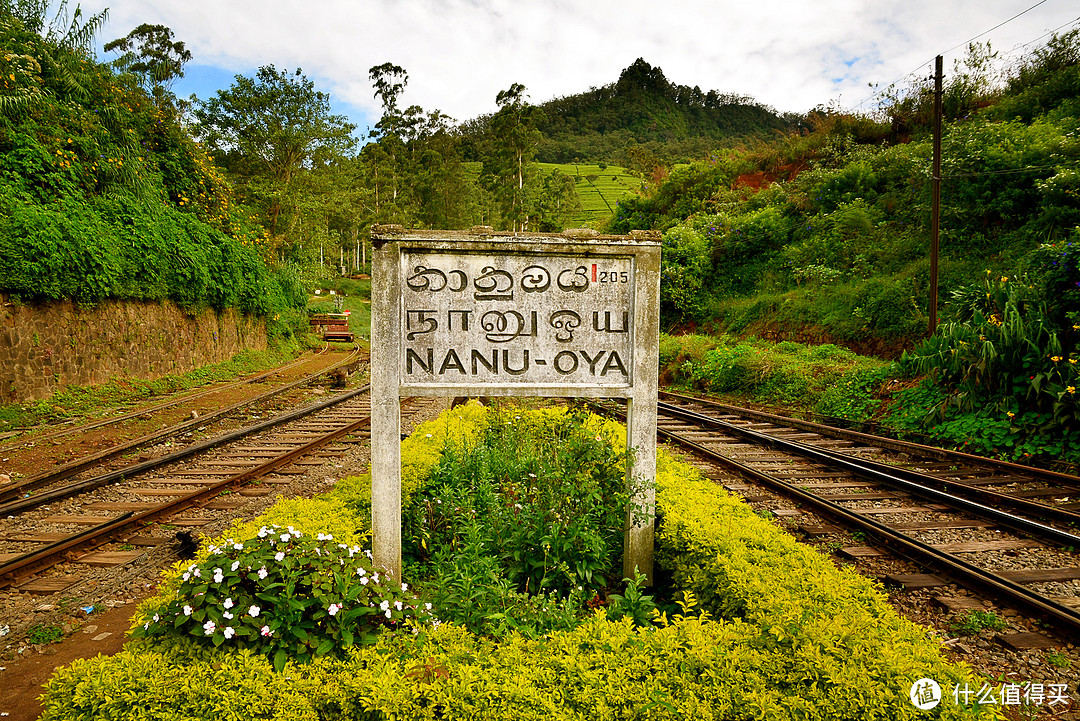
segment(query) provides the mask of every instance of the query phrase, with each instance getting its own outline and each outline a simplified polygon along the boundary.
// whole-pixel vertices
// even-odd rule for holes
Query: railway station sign
[[[632,503],[637,510],[628,521],[624,570],[632,577],[635,566],[651,578],[652,565],[659,316],[660,239],[655,234],[638,232],[628,236],[603,236],[591,231],[570,231],[560,234],[499,233],[483,228],[466,231],[420,231],[378,224],[371,229],[373,247],[371,345],[373,555],[379,564],[400,576],[400,398],[415,396],[513,396],[622,398],[628,405],[628,446],[634,450],[633,486],[644,488]]]

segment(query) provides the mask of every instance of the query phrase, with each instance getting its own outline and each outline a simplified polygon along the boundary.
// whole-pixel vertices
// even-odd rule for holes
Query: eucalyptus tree
[[[488,130],[488,142],[483,161],[482,178],[498,200],[503,217],[502,223],[512,230],[528,230],[530,214],[529,190],[526,186],[532,178],[533,161],[541,136],[537,126],[544,116],[542,110],[527,103],[524,85],[515,82],[511,87],[497,94],[496,101],[499,109],[491,118]]]
[[[389,62],[370,68],[369,75],[374,87],[374,95],[382,102],[383,114],[369,136],[376,141],[364,147],[361,157],[369,170],[377,218],[382,221],[434,227],[455,228],[471,225],[473,218],[471,210],[475,202],[475,184],[470,181],[463,165],[460,150],[460,135],[455,129],[451,118],[438,110],[428,111],[416,104],[402,109],[400,99],[409,81],[405,69]]]

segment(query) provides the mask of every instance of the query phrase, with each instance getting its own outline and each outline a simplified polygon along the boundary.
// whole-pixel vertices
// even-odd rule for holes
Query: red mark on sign
[[[597,264],[592,264],[592,282],[597,282]]]

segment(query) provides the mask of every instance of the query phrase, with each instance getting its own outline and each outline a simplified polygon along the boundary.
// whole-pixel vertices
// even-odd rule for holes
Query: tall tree
[[[172,84],[184,76],[183,67],[193,57],[182,41],[174,41],[172,30],[163,25],[153,25],[144,23],[135,28],[125,37],[116,39],[104,45],[105,51],[122,53],[114,64],[122,70],[136,74],[140,79],[144,89],[156,99],[159,105],[163,105],[169,97]]]
[[[492,118],[490,126],[490,149],[484,160],[482,172],[487,183],[500,202],[504,225],[513,230],[528,230],[529,219],[526,186],[530,169],[541,135],[536,126],[543,116],[542,110],[527,103],[524,86],[515,82],[506,90],[499,92],[495,100],[499,109]]]
[[[219,90],[214,98],[196,105],[194,114],[198,122],[196,133],[239,182],[239,187],[250,199],[259,203],[266,214],[267,228],[273,236],[290,226],[281,215],[296,206],[294,181],[301,172],[341,157],[354,148],[356,142],[351,132],[356,128],[345,117],[330,113],[329,95],[316,90],[313,83],[298,68],[293,74],[270,65],[258,69],[255,79],[237,75],[234,83],[228,90]]]
[[[383,106],[383,115],[369,134],[379,145],[380,153],[369,153],[368,157],[378,164],[384,155],[387,162],[382,163],[381,174],[379,166],[375,166],[375,178],[380,177],[384,187],[388,189],[381,199],[382,210],[388,213],[387,219],[397,215],[399,160],[404,144],[402,136],[407,126],[406,114],[419,108],[410,108],[405,115],[399,109],[398,100],[408,82],[407,72],[399,66],[387,62],[369,69],[369,76],[375,89],[374,96],[380,99]]]

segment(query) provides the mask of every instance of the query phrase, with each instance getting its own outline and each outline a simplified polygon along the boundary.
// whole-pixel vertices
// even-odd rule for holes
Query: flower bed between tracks
[[[929,631],[899,617],[873,582],[834,565],[817,551],[802,545],[685,464],[661,453],[658,462],[658,561],[680,599],[680,611],[657,614],[650,624],[635,627],[632,613],[614,621],[599,607],[563,628],[539,634],[487,625],[481,636],[456,623],[434,621],[426,612],[423,581],[418,596],[382,576],[378,589],[363,550],[367,488],[362,477],[345,480],[328,496],[280,502],[255,524],[240,524],[192,563],[177,564],[157,596],[142,604],[131,640],[121,654],[80,661],[58,671],[46,687],[43,721],[75,719],[591,719],[822,719],[987,718],[996,711],[953,704],[953,685],[980,685],[968,668],[945,662]],[[460,454],[508,418],[530,432],[558,429],[563,410],[495,412],[473,405],[452,410],[422,426],[403,444],[403,498],[429,493],[446,448]],[[947,695],[933,711],[920,711],[908,698],[914,681],[934,678]],[[268,565],[296,550],[294,570],[316,557],[314,579]],[[624,442],[617,426],[594,419],[588,429],[616,449]],[[350,623],[363,625],[362,633],[343,633]],[[264,565],[270,588],[258,586]]]

